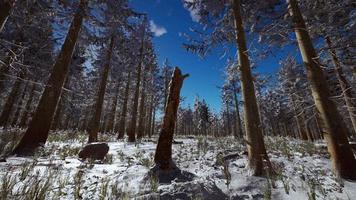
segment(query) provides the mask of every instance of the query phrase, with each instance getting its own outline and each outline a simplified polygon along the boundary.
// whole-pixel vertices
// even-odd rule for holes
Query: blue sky
[[[226,58],[221,59],[219,54],[216,52],[203,59],[199,58],[198,56],[188,52],[182,48],[182,44],[187,41],[178,33],[190,33],[189,28],[196,25],[191,16],[189,11],[184,8],[181,0],[130,0],[130,5],[134,7],[136,11],[147,13],[154,26],[157,35],[154,39],[155,48],[158,55],[158,61],[161,66],[167,57],[171,65],[180,67],[184,73],[189,73],[190,77],[184,82],[182,94],[186,99],[182,106],[193,105],[195,96],[203,97],[214,111],[219,111],[221,106],[221,102],[219,90],[217,87],[223,85],[223,72],[226,62]],[[278,68],[278,63],[281,57],[284,57],[286,53],[283,51],[278,51],[279,53],[275,56],[271,56],[262,62],[258,62],[258,71],[262,73],[274,74]]]

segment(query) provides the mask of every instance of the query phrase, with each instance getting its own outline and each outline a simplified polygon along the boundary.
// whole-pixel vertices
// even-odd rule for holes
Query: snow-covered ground
[[[195,174],[194,180],[185,182],[173,182],[169,184],[158,184],[156,178],[150,178],[147,174],[153,163],[153,157],[156,146],[156,138],[132,144],[122,141],[115,141],[108,137],[104,140],[109,140],[110,151],[104,163],[86,162],[81,162],[76,155],[84,143],[85,139],[64,139],[59,136],[52,136],[50,141],[36,158],[27,158],[9,157],[6,162],[0,164],[0,199],[141,199],[280,199],[296,200],[301,199],[356,199],[356,183],[337,179],[332,173],[329,159],[326,150],[311,143],[302,143],[296,140],[281,138],[266,138],[266,143],[272,163],[278,174],[270,178],[265,178],[249,176],[246,166],[247,158],[245,147],[241,141],[231,138],[177,137],[175,141],[182,141],[183,144],[173,144],[174,158],[178,167],[182,170]],[[225,164],[221,161],[222,156],[239,152],[239,157],[230,160]]]

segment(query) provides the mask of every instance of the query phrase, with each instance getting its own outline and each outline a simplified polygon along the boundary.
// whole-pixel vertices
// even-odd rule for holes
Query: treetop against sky
[[[193,105],[195,97],[198,96],[205,99],[214,111],[218,112],[221,107],[221,101],[219,88],[223,85],[224,80],[223,73],[224,69],[227,64],[226,60],[230,57],[234,58],[237,50],[234,43],[225,55],[223,48],[218,48],[204,58],[201,58],[185,50],[182,45],[187,41],[183,34],[191,34],[190,27],[198,28],[197,17],[194,12],[184,7],[182,0],[131,0],[130,5],[140,12],[147,13],[150,19],[151,30],[155,36],[154,40],[155,49],[158,55],[158,61],[161,66],[167,57],[171,66],[178,66],[182,68],[182,71],[191,75],[185,82],[182,91],[182,95],[185,99],[183,106]],[[260,59],[256,60],[251,56],[254,62],[255,72],[267,75],[271,75],[276,73],[281,59],[288,53],[296,57],[300,60],[299,55],[295,48],[289,46],[282,49],[275,49],[275,53],[262,60]],[[257,50],[263,47],[257,44],[258,37],[250,36],[248,43]]]

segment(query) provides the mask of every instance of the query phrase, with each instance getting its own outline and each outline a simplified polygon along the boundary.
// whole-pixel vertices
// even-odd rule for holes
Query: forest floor
[[[0,199],[153,199],[274,199],[289,199],[293,200],[306,199],[356,199],[356,183],[338,179],[332,174],[331,165],[324,143],[320,142],[313,143],[303,142],[289,138],[273,137],[266,137],[266,145],[273,165],[277,173],[275,176],[265,178],[250,176],[246,166],[247,158],[245,147],[241,141],[230,137],[222,138],[200,137],[183,137],[179,136],[174,139],[184,144],[173,144],[173,157],[179,169],[195,174],[194,180],[179,182],[174,181],[170,184],[159,184],[155,178],[147,175],[153,164],[153,159],[157,138],[145,139],[136,143],[129,143],[122,141],[115,141],[115,136],[102,135],[101,141],[107,141],[110,147],[109,153],[103,163],[89,162],[82,162],[76,156],[86,141],[86,136],[80,133],[66,132],[51,134],[48,144],[34,157],[28,158],[8,157],[6,162],[0,162]],[[236,155],[225,163],[223,157],[227,155]],[[8,148],[14,144],[9,143],[4,149]]]

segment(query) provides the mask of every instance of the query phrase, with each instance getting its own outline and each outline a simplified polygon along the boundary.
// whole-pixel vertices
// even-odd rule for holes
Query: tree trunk
[[[0,126],[2,126],[6,127],[8,124],[10,117],[12,111],[19,94],[21,86],[21,79],[23,78],[23,74],[21,73],[20,75],[15,81],[10,93],[7,98],[2,112],[0,116]]]
[[[323,130],[320,124],[320,117],[317,113],[314,118],[315,119],[315,123],[318,135],[317,136],[318,139],[324,139],[323,136],[324,135]]]
[[[13,117],[12,121],[11,126],[16,126],[19,120],[20,113],[22,109],[23,105],[24,99],[26,96],[28,85],[28,81],[26,81],[26,83],[22,92],[22,94],[18,100],[16,111]]]
[[[306,133],[308,141],[312,142],[314,139],[311,132],[310,131],[309,127],[308,129],[308,124],[307,124],[304,111],[303,111],[300,116],[301,116],[301,120],[300,118],[302,125],[302,126],[304,130]]]
[[[59,55],[53,67],[52,72],[41,97],[33,118],[25,134],[13,152],[15,154],[22,155],[27,154],[31,154],[37,147],[46,142],[56,107],[60,97],[64,81],[65,81],[69,68],[73,52],[81,27],[87,4],[87,0],[81,0],[78,8],[71,25],[70,28]]]
[[[138,123],[137,138],[140,139],[142,138],[145,130],[144,131],[145,124],[144,120],[146,115],[146,109],[145,111],[146,104],[145,106],[146,96],[146,75],[144,72],[142,79],[141,96],[140,102],[139,111],[140,114]]]
[[[350,69],[352,73],[352,81],[355,82],[356,82],[356,66],[354,60],[355,59],[353,55],[350,51],[350,47],[352,51],[353,50],[351,46],[353,45],[350,46],[347,46],[347,47],[343,53],[344,53],[343,57],[344,61],[343,63],[350,68]]]
[[[116,113],[117,104],[119,95],[120,89],[121,80],[118,80],[116,87],[115,95],[113,99],[112,100],[112,104],[111,111],[110,111],[108,123],[106,128],[107,132],[112,133],[114,130],[115,119]]]
[[[126,120],[127,110],[129,95],[131,80],[131,72],[128,73],[127,81],[125,89],[124,99],[121,112],[120,120],[118,126],[118,139],[122,139],[124,136],[125,131],[126,127]]]
[[[156,120],[156,106],[154,106],[153,111],[152,123],[150,133],[152,134],[150,135],[148,136],[150,137],[155,134],[155,130]]]
[[[260,119],[255,92],[252,74],[251,73],[250,64],[243,25],[242,21],[240,4],[241,4],[240,0],[232,0],[232,6],[235,19],[236,36],[236,40],[238,47],[238,52],[239,62],[241,77],[241,84],[242,92],[244,100],[245,128],[249,161],[249,165],[252,175],[258,176],[263,174],[263,161],[264,159],[269,167],[269,159],[267,155],[265,147],[261,130],[261,124]]]
[[[353,127],[355,137],[356,135],[356,104],[354,98],[352,94],[352,89],[345,76],[341,65],[336,54],[336,52],[329,37],[326,37],[326,41],[329,48],[329,52],[332,58],[334,65],[335,70],[340,86],[342,90],[343,95],[350,117]]]
[[[7,56],[5,59],[4,64],[1,64],[0,62],[0,68],[1,66],[0,71],[0,96],[3,93],[4,89],[4,87],[6,79],[6,74],[8,74],[10,70],[10,65],[9,67],[11,60],[11,56]]]
[[[1,0],[0,3],[0,31],[1,33],[3,29],[7,20],[8,16],[9,16],[14,5],[16,1],[17,0]]]
[[[305,127],[301,125],[302,123],[299,116],[298,115],[300,114],[298,114],[295,102],[292,96],[290,94],[290,99],[292,103],[293,107],[294,115],[294,117],[296,121],[299,137],[300,139],[304,140],[308,140],[308,138],[306,132],[304,128]]]
[[[28,119],[29,118],[29,114],[31,111],[31,107],[33,100],[36,88],[35,82],[34,84],[33,82],[32,86],[31,90],[30,90],[28,99],[25,106],[23,113],[20,120],[19,126],[23,128],[24,127],[27,125]]]
[[[288,0],[289,8],[288,6],[289,12],[293,19],[295,32],[304,63],[306,67],[308,79],[309,81],[316,107],[321,116],[324,127],[323,133],[328,145],[328,150],[330,154],[335,172],[339,177],[356,180],[356,161],[347,139],[348,131],[335,104],[330,98],[330,94],[327,81],[319,64],[317,55],[314,48],[296,0]]]
[[[52,126],[51,125],[52,130],[56,130],[60,128],[62,123],[63,112],[65,108],[66,94],[67,93],[62,92],[60,98],[59,102],[57,106],[55,114],[53,119]],[[66,88],[69,88],[70,80],[69,76],[68,75],[64,84],[65,89]]]
[[[97,142],[98,140],[98,134],[100,127],[100,120],[102,115],[102,111],[106,89],[107,81],[110,69],[111,64],[111,60],[114,44],[114,36],[112,36],[110,40],[110,43],[108,47],[106,60],[104,65],[100,84],[99,89],[94,106],[94,112],[92,117],[89,123],[87,131],[88,131],[89,137],[88,143]]]
[[[226,113],[227,111],[226,115],[227,123],[227,127],[226,131],[227,131],[225,134],[225,136],[227,136],[231,134],[231,126],[230,113],[229,104],[226,100]]]
[[[180,69],[176,67],[174,71],[172,79],[170,83],[169,92],[166,106],[165,107],[165,111],[162,128],[159,137],[154,159],[156,166],[163,170],[170,170],[174,165],[172,159],[172,146],[173,136],[175,125],[177,118],[177,113],[179,105],[180,99],[180,91],[182,87],[184,79],[189,75],[182,75]]]
[[[86,106],[84,109],[84,111],[82,117],[80,130],[83,131],[85,131],[87,129],[88,125],[89,117],[91,109],[89,107],[91,106]]]
[[[153,100],[154,96],[152,95],[150,95],[150,103],[148,111],[148,117],[147,115],[148,120],[146,124],[146,129],[148,132],[148,137],[151,137],[152,133],[151,132],[152,114],[153,110]]]
[[[241,119],[239,109],[239,104],[236,92],[234,92],[234,97],[235,107],[237,119],[236,120],[236,124],[238,132],[238,137],[241,137],[242,139],[243,135],[241,121]],[[234,90],[236,89],[234,85]]]
[[[136,82],[135,91],[134,96],[133,103],[131,111],[132,112],[131,117],[131,121],[130,123],[127,131],[128,139],[129,142],[135,142],[136,138],[136,134],[137,116],[138,107],[139,95],[141,79],[142,68],[144,55],[144,46],[145,34],[145,30],[144,28],[143,32],[140,50],[140,60],[136,70],[136,77],[137,75]]]

